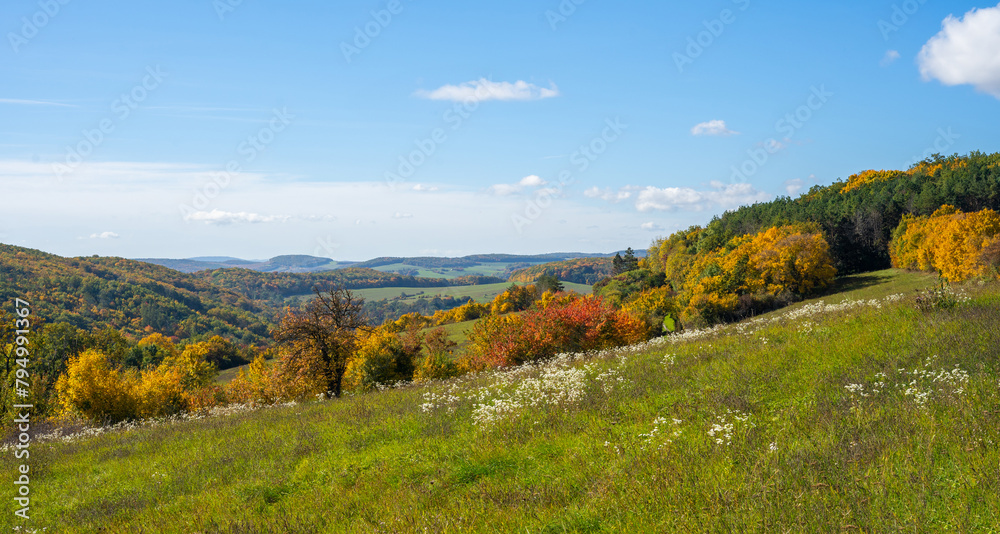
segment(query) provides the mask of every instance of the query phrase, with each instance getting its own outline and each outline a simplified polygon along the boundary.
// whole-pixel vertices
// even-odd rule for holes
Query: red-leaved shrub
[[[563,352],[581,352],[604,349],[643,341],[646,337],[646,325],[641,321],[605,303],[602,299],[594,297],[580,297],[551,303],[543,309],[533,308],[519,315],[489,316],[477,323],[470,335],[471,349],[466,363],[472,369],[478,368],[517,365],[522,363],[547,358]]]

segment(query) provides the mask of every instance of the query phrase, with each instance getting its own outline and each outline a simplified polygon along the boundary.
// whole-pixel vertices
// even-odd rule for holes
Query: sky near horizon
[[[0,183],[5,201],[0,216],[0,241],[66,256],[172,257],[225,256],[261,259],[284,254],[308,254],[350,261],[382,256],[456,256],[479,253],[603,252],[648,246],[651,241],[741,205],[804,192],[866,169],[903,169],[928,155],[1000,150],[1000,4],[915,0],[816,2],[721,0],[676,2],[581,0],[483,2],[191,0],[99,3],[74,0],[9,0],[0,5]]]

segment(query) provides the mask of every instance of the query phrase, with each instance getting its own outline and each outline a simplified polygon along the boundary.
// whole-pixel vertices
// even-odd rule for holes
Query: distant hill
[[[163,266],[186,273],[196,273],[213,270],[239,268],[258,272],[281,273],[320,273],[349,267],[374,269],[379,271],[420,278],[435,278],[453,279],[476,276],[506,279],[515,271],[536,265],[583,258],[609,258],[614,256],[615,252],[609,254],[595,253],[576,253],[571,252],[531,255],[499,254],[479,254],[460,257],[380,257],[361,262],[341,261],[305,255],[292,255],[278,256],[265,261],[255,261],[223,256],[210,256],[181,259],[154,258],[136,260]],[[635,253],[641,258],[646,252],[641,250]]]
[[[326,258],[304,255],[285,255],[275,257],[265,261],[255,261],[229,257],[202,257],[182,259],[144,258],[137,261],[159,265],[186,273],[193,273],[208,270],[230,268],[240,268],[263,272],[314,272],[327,271],[351,265],[355,262],[339,262]]]
[[[245,343],[264,342],[269,327],[271,313],[245,297],[184,273],[166,267],[128,259],[108,257],[66,258],[36,250],[0,244],[0,299],[7,302],[19,297],[32,303],[33,312],[44,324],[62,322],[86,329],[109,327],[137,337],[153,331],[183,339],[202,339],[216,334]]]

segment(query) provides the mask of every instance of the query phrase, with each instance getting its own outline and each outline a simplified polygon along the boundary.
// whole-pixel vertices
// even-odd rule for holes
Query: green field
[[[483,263],[476,266],[460,268],[442,268],[430,269],[403,263],[398,263],[375,267],[374,269],[383,272],[397,272],[401,270],[416,270],[419,277],[438,278],[452,279],[464,276],[474,275],[485,276],[502,276],[502,273],[510,266],[516,264],[507,262],[496,262],[494,263]],[[529,263],[527,264],[533,265],[536,263]]]
[[[997,532],[1000,517],[1000,286],[969,284],[931,310],[919,310],[912,289],[936,283],[935,278],[892,271],[840,280],[846,291],[743,322],[706,331],[694,331],[643,346],[437,383],[165,425],[31,446],[32,521],[23,526],[57,532],[187,533],[194,532],[913,532]],[[13,474],[20,461],[3,453],[0,467]],[[14,525],[10,512],[0,524]]]
[[[446,287],[440,288],[409,288],[395,287],[352,290],[355,294],[367,300],[379,300],[399,298],[405,293],[404,301],[413,301],[420,298],[451,297],[462,299],[472,298],[481,303],[488,303],[510,286],[509,281],[504,283]],[[582,294],[588,294],[592,293],[592,287],[585,284],[563,283],[565,290],[570,291],[575,291]]]

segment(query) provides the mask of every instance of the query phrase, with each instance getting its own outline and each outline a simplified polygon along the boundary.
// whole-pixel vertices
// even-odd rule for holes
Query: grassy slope
[[[807,315],[806,303],[798,306],[801,317],[744,323],[704,337],[590,360],[587,364],[550,365],[541,380],[533,369],[463,379],[447,384],[403,389],[142,430],[32,449],[33,525],[64,532],[234,532],[465,532],[839,531],[995,531],[1000,523],[1000,368],[1000,287],[969,288],[972,299],[949,311],[918,312],[911,296],[901,302]],[[883,282],[826,299],[866,298],[934,280],[882,272]],[[514,414],[476,425],[472,393],[509,402],[486,401]],[[429,391],[458,398],[428,412],[420,409]],[[14,473],[13,455],[2,454],[3,473]],[[513,387],[533,385],[523,396],[512,394]],[[514,408],[532,399],[538,406]],[[854,393],[844,387],[853,384],[864,388]]]

